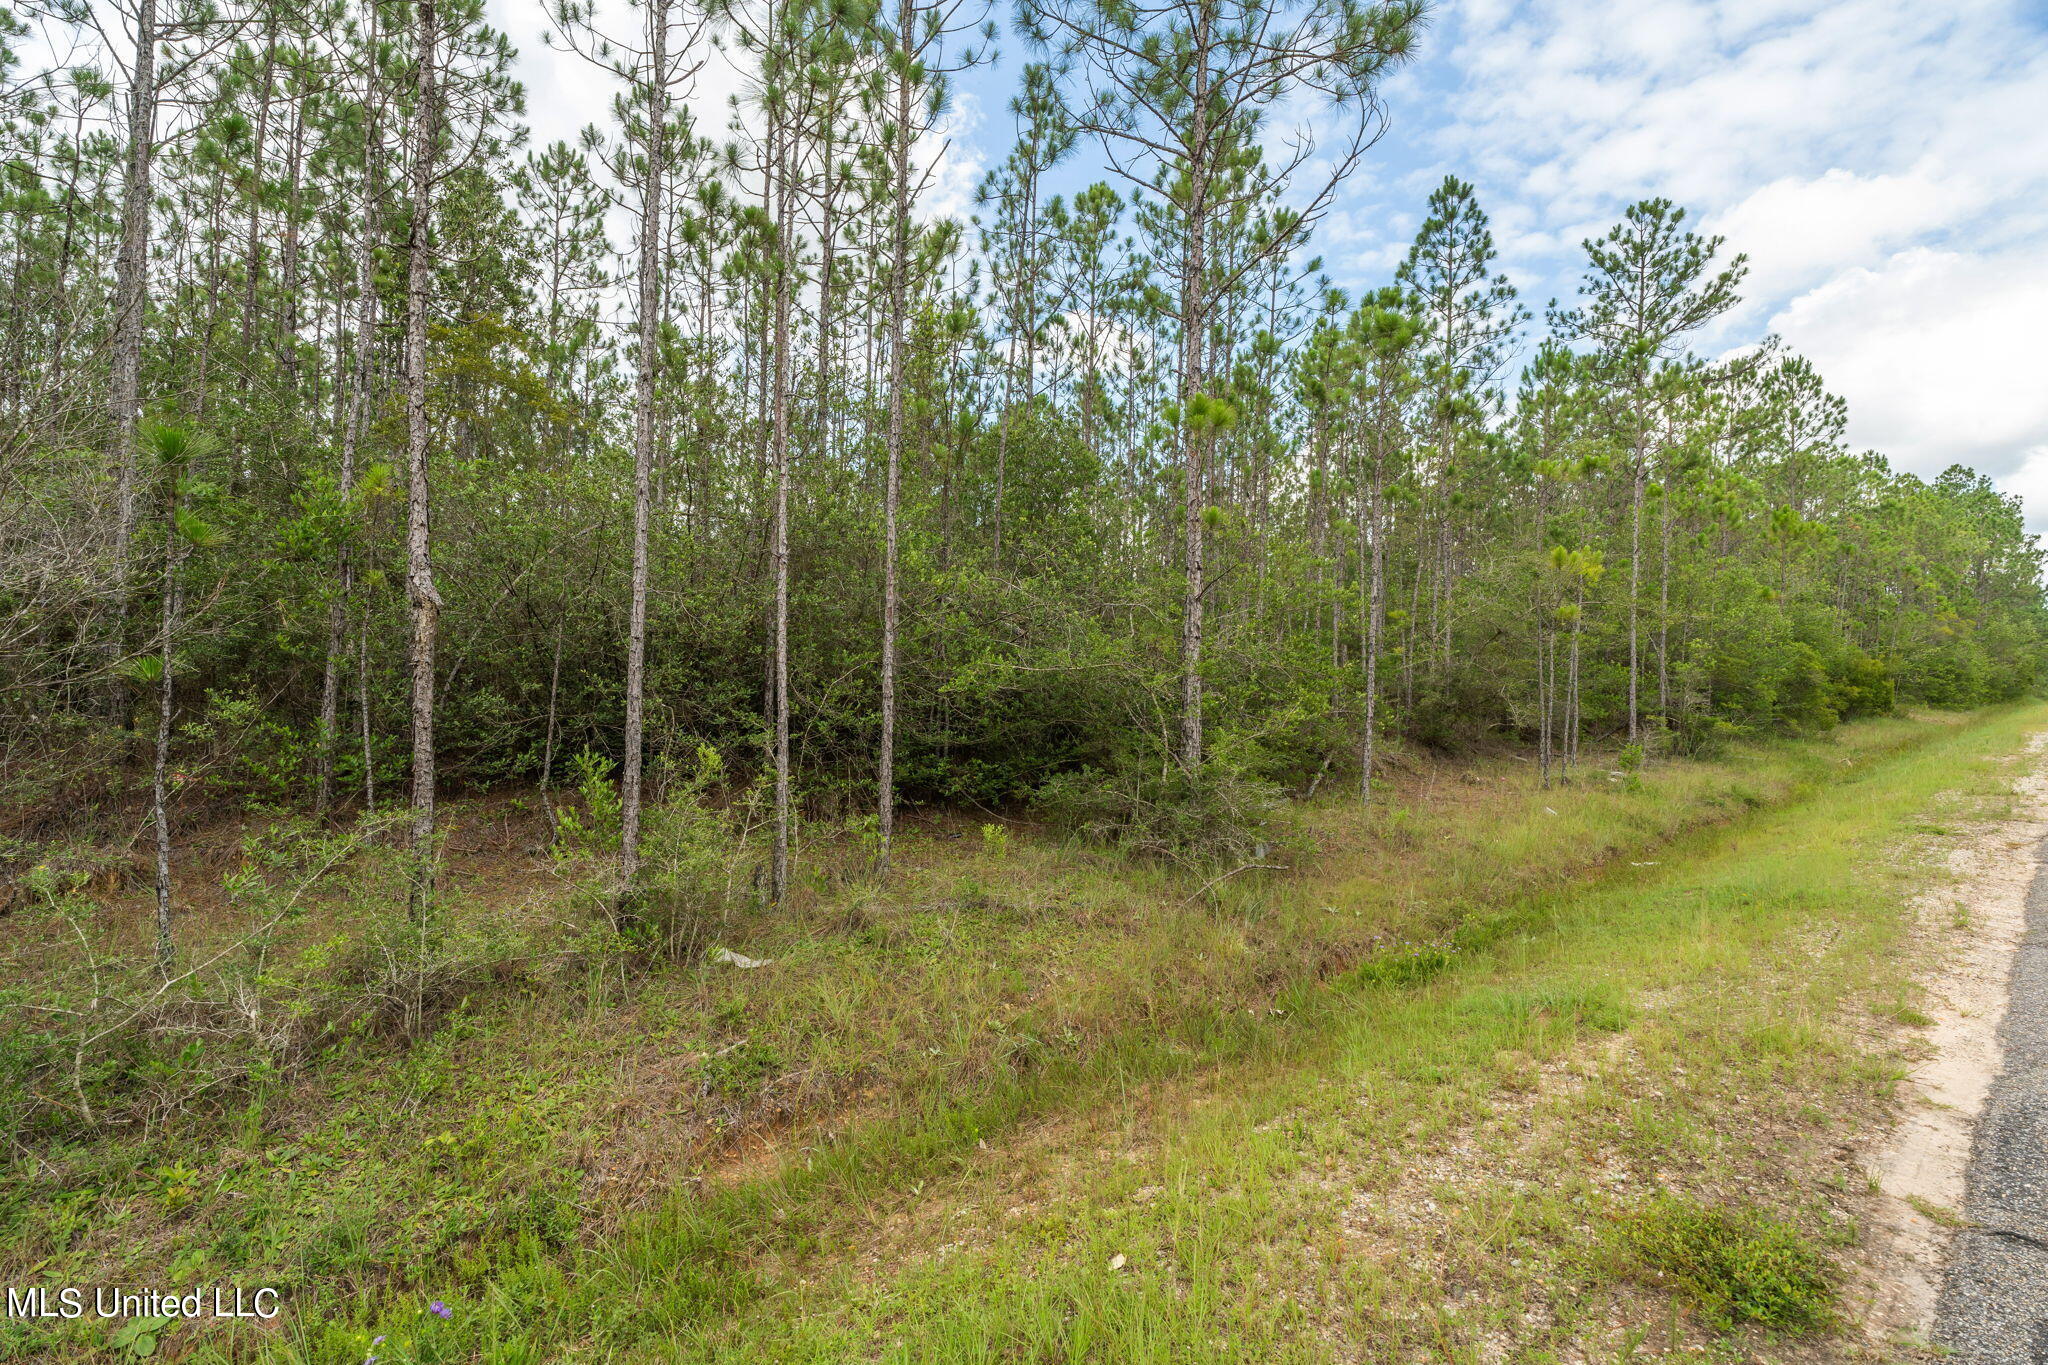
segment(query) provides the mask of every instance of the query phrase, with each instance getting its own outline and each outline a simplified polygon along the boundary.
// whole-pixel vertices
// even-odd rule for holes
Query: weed
[[[1502,1019],[1524,1028],[1553,1023],[1611,1033],[1625,1028],[1634,1012],[1621,991],[1608,983],[1543,985],[1517,990],[1489,986],[1471,991],[1458,1002],[1458,1009],[1468,1014]]]
[[[1639,1278],[1671,1287],[1694,1303],[1710,1323],[1724,1330],[1746,1322],[1793,1331],[1812,1331],[1830,1326],[1835,1320],[1834,1294],[1827,1263],[1820,1249],[1796,1227],[1756,1208],[1714,1206],[1662,1193],[1616,1221],[1616,1249],[1625,1268]]]
[[[167,1212],[174,1212],[187,1206],[195,1196],[199,1172],[179,1163],[155,1169],[151,1183],[152,1191]]]
[[[120,1357],[132,1360],[148,1359],[156,1354],[162,1334],[176,1321],[169,1317],[146,1316],[129,1319],[111,1333],[107,1345]]]
[[[699,1067],[699,1072],[708,1093],[730,1098],[742,1097],[757,1091],[764,1082],[782,1070],[784,1064],[780,1053],[773,1047],[743,1039],[706,1057]]]
[[[1174,762],[1161,766],[1146,758],[1131,756],[1118,759],[1109,773],[1091,769],[1056,776],[1036,791],[1033,804],[1055,822],[1088,838],[1140,855],[1197,868],[1260,861],[1260,851],[1270,845],[1280,810],[1280,789],[1218,755],[1192,774]]]
[[[1942,1227],[1953,1229],[1967,1226],[1967,1221],[1953,1209],[1910,1193],[1905,1197],[1908,1204],[1924,1217]]]

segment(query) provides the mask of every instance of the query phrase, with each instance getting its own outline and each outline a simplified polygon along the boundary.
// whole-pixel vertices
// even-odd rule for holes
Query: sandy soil
[[[1904,1085],[1905,1112],[1894,1132],[1871,1156],[1867,1166],[1878,1187],[1869,1218],[1866,1329],[1878,1340],[1924,1342],[1932,1325],[1953,1226],[1963,1205],[1972,1131],[2000,1066],[1999,1027],[2005,1013],[2012,962],[2024,931],[2026,894],[2037,869],[2035,850],[2048,835],[2048,732],[2032,736],[2015,776],[2015,802],[2010,818],[1976,823],[1961,844],[1946,855],[1950,877],[1918,904],[1921,929],[1939,963],[1927,986],[1924,1010],[1935,1022],[1924,1031],[1924,1046]]]

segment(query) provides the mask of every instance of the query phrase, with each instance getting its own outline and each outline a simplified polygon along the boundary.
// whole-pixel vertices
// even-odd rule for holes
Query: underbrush
[[[586,761],[581,806],[559,806],[552,856],[553,898],[570,917],[529,919],[463,912],[457,895],[415,896],[420,857],[406,846],[403,812],[374,812],[338,828],[303,819],[273,818],[249,830],[202,918],[175,906],[179,955],[163,965],[109,935],[101,875],[90,859],[45,856],[17,879],[12,916],[21,941],[41,945],[32,966],[0,989],[0,1123],[30,1141],[77,1140],[136,1125],[151,1133],[179,1119],[215,1122],[320,1064],[405,1050],[473,1000],[624,973],[651,960],[687,960],[731,920],[750,839],[729,815],[709,809],[701,795],[718,777],[717,755],[705,750],[696,773],[646,809],[643,873],[628,889],[617,878],[617,798],[602,764]]]
[[[1122,755],[1109,772],[1088,768],[1057,775],[1035,792],[1034,807],[1056,826],[1133,855],[1160,859],[1193,869],[1264,863],[1284,823],[1282,793],[1278,785],[1253,775],[1247,765],[1228,754],[1215,755],[1194,773],[1164,754]]]
[[[481,974],[447,980],[412,1022],[390,984],[404,945],[358,927],[346,951],[292,958],[297,977],[349,991],[364,1024],[319,1031],[271,1073],[195,1091],[146,1122],[43,1128],[33,1155],[18,1150],[0,1206],[0,1259],[10,1273],[106,1282],[175,1275],[262,1276],[289,1289],[309,1359],[335,1360],[437,1295],[507,1343],[593,1341],[620,1352],[709,1330],[779,1258],[815,1246],[823,1214],[946,1168],[1021,1119],[1150,1077],[1262,1052],[1314,1018],[1315,985],[1356,969],[1390,986],[1423,979],[1534,923],[1544,897],[1691,828],[1795,795],[1818,777],[1938,732],[1927,723],[1881,722],[1830,741],[1747,752],[1733,765],[1659,764],[1634,792],[1610,783],[1536,793],[1515,767],[1425,772],[1368,815],[1339,799],[1296,811],[1301,830],[1329,851],[1311,874],[1241,877],[1201,894],[1206,878],[1143,858],[1031,834],[957,838],[950,824],[900,836],[894,882],[819,879],[774,917],[761,913],[754,874],[759,851],[744,803],[713,815],[698,801],[649,820],[647,886],[669,886],[678,915],[618,899],[600,767],[553,844],[542,914],[487,929],[507,936],[474,952]],[[1465,1009],[1605,1031],[1626,1021],[1626,1003],[1598,992],[1473,997]],[[676,1280],[685,1259],[713,1278],[695,1290]],[[859,866],[856,830],[845,848],[810,853]],[[449,933],[475,920],[450,893]],[[49,1070],[36,1098],[60,1112]],[[1391,963],[1431,963],[1408,978]]]
[[[1778,1329],[1812,1332],[1836,1322],[1834,1275],[1823,1250],[1799,1228],[1760,1209],[1717,1207],[1662,1193],[1621,1218],[1615,1226],[1613,1251],[1621,1271],[1648,1283],[1672,1289],[1694,1304],[1713,1325],[1725,1330],[1747,1323]]]

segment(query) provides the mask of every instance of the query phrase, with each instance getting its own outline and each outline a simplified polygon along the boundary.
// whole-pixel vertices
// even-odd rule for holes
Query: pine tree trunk
[[[1641,742],[1639,699],[1640,683],[1639,599],[1641,571],[1641,540],[1645,474],[1643,459],[1640,412],[1638,414],[1636,446],[1631,467],[1631,541],[1628,616],[1629,655],[1627,697],[1627,726],[1628,742],[1633,745]]]
[[[1384,472],[1384,428],[1376,430],[1372,473],[1366,517],[1361,518],[1361,536],[1370,522],[1370,561],[1365,628],[1364,667],[1364,725],[1360,801],[1369,805],[1376,753],[1378,665],[1384,616],[1384,532],[1381,501]]]
[[[1203,681],[1201,673],[1205,584],[1205,539],[1203,517],[1206,471],[1206,430],[1195,430],[1189,410],[1203,383],[1206,278],[1205,237],[1207,206],[1209,9],[1203,7],[1194,40],[1196,71],[1189,199],[1181,289],[1182,345],[1180,387],[1183,431],[1183,606],[1180,651],[1182,706],[1179,763],[1190,777],[1199,771],[1203,756]]]
[[[1661,522],[1660,535],[1661,543],[1657,653],[1658,691],[1658,713],[1660,726],[1668,730],[1671,724],[1671,707],[1669,654],[1672,542],[1671,490],[1668,472],[1661,484],[1660,513]]]
[[[356,673],[360,752],[362,761],[364,810],[367,814],[375,810],[375,778],[373,736],[373,720],[370,702],[369,604],[363,603],[358,613],[357,664]]]
[[[558,728],[558,707],[565,627],[568,612],[564,611],[557,615],[550,674],[548,703],[545,721],[543,758],[539,779],[539,793],[550,830],[555,827],[555,812],[551,798],[552,776]]]
[[[412,619],[410,666],[412,752],[411,845],[414,862],[411,902],[415,914],[425,914],[434,895],[435,771],[435,655],[438,619],[442,603],[433,579],[431,556],[426,348],[430,287],[430,234],[438,106],[434,71],[438,33],[437,0],[417,0],[417,89],[411,154],[406,333],[406,417],[408,462],[407,587]]]
[[[788,258],[789,198],[782,128],[770,134],[777,139],[774,160],[778,192],[775,199],[772,328],[772,455],[774,478],[772,545],[774,589],[773,656],[775,827],[772,867],[772,900],[778,907],[786,901],[790,864],[791,791],[790,774],[789,621],[789,544],[788,525],[790,473],[788,407],[789,388],[790,262]]]
[[[339,496],[346,505],[354,493],[358,452],[366,423],[377,301],[374,227],[378,194],[377,171],[381,156],[374,92],[366,103],[363,176],[358,205],[360,228],[356,266],[357,303],[346,411],[342,419],[338,483]],[[354,570],[352,548],[344,543],[337,554],[337,591],[330,605],[322,684],[315,806],[324,815],[332,800],[336,740],[338,734],[340,670]],[[371,38],[375,41],[375,12],[373,8]]]
[[[652,469],[655,439],[655,382],[659,353],[659,298],[666,140],[668,0],[651,0],[649,7],[650,69],[648,129],[637,279],[638,345],[635,409],[633,525],[621,803],[620,881],[629,892],[638,869],[642,798],[645,655]]]
[[[830,101],[823,115],[823,126],[819,237],[820,249],[816,376],[816,419],[818,423],[818,448],[823,466],[829,469],[833,459],[838,421],[832,406],[832,382],[834,340],[835,274],[838,181],[833,160],[838,109],[836,100]]]
[[[1567,749],[1565,766],[1568,773],[1575,772],[1579,757],[1581,733],[1580,664],[1584,598],[1584,580],[1582,576],[1578,581],[1575,601],[1579,611],[1573,621],[1568,665],[1567,732],[1566,737]]]
[[[282,315],[279,328],[278,347],[289,390],[297,393],[299,355],[296,343],[299,324],[299,291],[305,138],[304,97],[296,103],[286,170],[288,189],[283,236],[280,252],[280,293],[282,297]]]
[[[273,11],[266,21],[263,39],[264,59],[258,94],[258,108],[248,169],[252,177],[245,231],[243,302],[240,338],[246,364],[253,349],[262,259],[261,207],[264,169],[271,111],[274,100],[277,14]]]
[[[115,568],[116,578],[116,626],[111,645],[116,655],[125,650],[131,551],[137,513],[136,474],[141,362],[144,323],[148,305],[148,256],[153,198],[152,175],[155,118],[158,96],[156,84],[157,0],[136,0],[134,22],[136,42],[127,120],[127,163],[124,177],[116,269],[109,400],[116,482]]]
[[[166,509],[164,545],[165,560],[159,657],[161,668],[159,682],[158,711],[152,779],[152,811],[155,839],[155,960],[161,976],[169,977],[175,957],[171,905],[171,870],[172,844],[168,816],[168,763],[173,709],[175,629],[180,606],[178,530],[176,520],[178,504],[178,475],[172,470]]]
[[[904,326],[907,309],[907,274],[909,263],[909,146],[912,105],[911,72],[915,56],[916,0],[901,0],[897,20],[901,65],[896,75],[896,138],[892,149],[890,210],[892,217],[888,291],[888,364],[887,465],[884,498],[884,587],[878,775],[878,875],[888,873],[892,844],[895,800],[894,779],[898,628],[900,589],[898,569],[900,478],[904,433]]]

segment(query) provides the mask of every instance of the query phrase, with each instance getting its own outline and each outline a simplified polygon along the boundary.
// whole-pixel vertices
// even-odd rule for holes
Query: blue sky
[[[1315,243],[1337,283],[1358,287],[1386,282],[1416,227],[1426,195],[1448,172],[1473,182],[1492,217],[1505,268],[1534,310],[1576,289],[1581,240],[1604,230],[1633,199],[1667,195],[1752,260],[1745,304],[1699,342],[1710,353],[1733,349],[1775,330],[1812,359],[1851,406],[1850,439],[1924,475],[1962,461],[2026,497],[2032,524],[2048,531],[2048,0],[1439,0],[1416,60],[1386,86],[1389,131],[1342,191]],[[938,184],[940,208],[963,209],[978,173],[1002,157],[1014,132],[1007,102],[1024,49],[1004,17],[1003,62],[963,79]],[[498,19],[520,44],[537,138],[562,136],[605,111],[593,74],[540,50],[534,0],[497,0]],[[1083,146],[1063,179],[1093,179],[1094,150]],[[705,103],[721,104],[731,80],[707,69]]]

